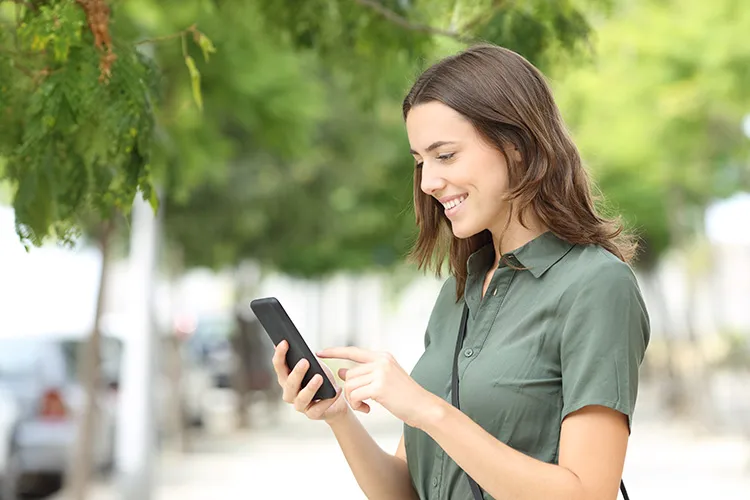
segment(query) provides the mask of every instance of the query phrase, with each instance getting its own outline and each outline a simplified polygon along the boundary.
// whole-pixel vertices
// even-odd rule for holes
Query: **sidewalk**
[[[196,439],[194,452],[184,455],[166,453],[161,456],[154,500],[192,500],[218,498],[223,500],[280,499],[299,498],[329,500],[342,499],[351,500],[364,499],[327,427],[319,422],[310,422],[292,412],[284,412],[279,425],[245,433],[226,433]],[[641,424],[635,423],[624,476],[630,495],[635,500],[699,499],[746,500],[750,493],[750,444],[728,437],[698,436],[686,426],[668,426],[652,422]],[[389,451],[395,450],[400,436],[400,424],[386,413],[379,411],[362,419],[378,443]],[[98,485],[91,495],[91,500],[120,499],[112,485]]]

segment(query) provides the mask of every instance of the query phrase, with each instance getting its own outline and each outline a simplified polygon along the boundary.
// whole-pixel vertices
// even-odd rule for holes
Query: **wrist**
[[[344,424],[350,419],[353,414],[353,412],[347,403],[344,410],[332,416],[325,419],[326,424],[334,430],[342,424]]]
[[[445,418],[450,408],[453,408],[446,401],[430,393],[427,403],[423,405],[419,414],[415,420],[414,427],[419,429],[427,433],[432,429],[439,425]]]

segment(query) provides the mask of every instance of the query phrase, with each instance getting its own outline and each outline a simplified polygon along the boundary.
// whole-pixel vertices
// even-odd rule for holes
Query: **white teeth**
[[[462,197],[452,200],[443,204],[446,209],[450,209],[455,207],[462,203],[466,198],[467,197],[463,196]]]

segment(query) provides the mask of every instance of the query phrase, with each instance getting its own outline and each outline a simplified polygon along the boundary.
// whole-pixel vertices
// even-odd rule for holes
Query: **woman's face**
[[[467,119],[451,108],[439,102],[430,102],[413,107],[407,115],[406,126],[412,153],[417,163],[421,165],[422,176],[420,189],[427,195],[434,197],[443,205],[445,214],[451,223],[453,234],[459,238],[468,238],[486,229],[501,228],[506,224],[509,206],[504,197],[508,189],[508,171],[506,159],[497,149],[487,144]]]

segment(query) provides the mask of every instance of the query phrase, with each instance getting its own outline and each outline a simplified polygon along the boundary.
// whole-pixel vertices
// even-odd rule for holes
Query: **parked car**
[[[82,413],[85,407],[85,391],[81,382],[79,361],[89,332],[57,333],[23,335],[4,332],[0,336],[0,388],[14,395],[18,405],[19,418],[14,426],[5,468],[13,491],[6,491],[8,496],[30,493],[50,493],[59,487],[73,457]],[[106,470],[112,467],[114,459],[117,390],[119,382],[122,348],[122,342],[110,336],[102,336],[100,356],[103,382],[96,394],[97,416],[94,431],[93,463],[97,469]]]
[[[231,337],[236,326],[234,320],[231,316],[217,315],[205,315],[198,317],[193,330],[187,333],[184,345],[184,355],[188,366],[204,368],[210,377],[213,387],[226,389],[233,387],[231,379],[235,361],[231,341]]]

